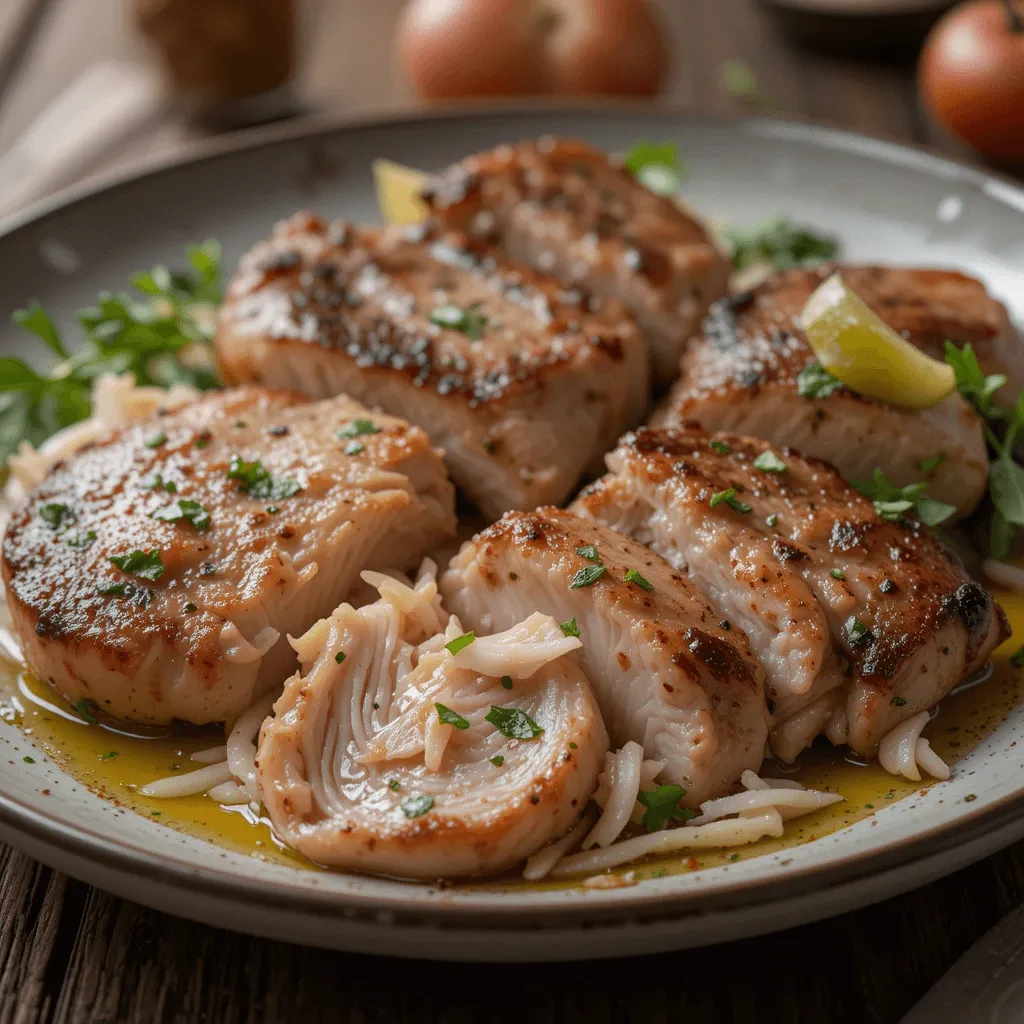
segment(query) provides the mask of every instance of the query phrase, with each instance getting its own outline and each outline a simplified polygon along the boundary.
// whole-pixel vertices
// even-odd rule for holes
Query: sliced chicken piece
[[[763,674],[741,630],[723,625],[720,616],[685,577],[671,569],[659,556],[613,530],[551,507],[531,513],[510,513],[464,546],[442,578],[442,590],[449,606],[468,627],[484,632],[505,628],[535,612],[552,615],[572,631],[573,620],[584,643],[575,656],[595,690],[614,748],[633,740],[641,744],[648,758],[666,763],[659,779],[685,787],[687,807],[728,791],[744,770],[760,768],[768,730]]]
[[[644,542],[704,591],[729,622],[745,630],[768,675],[773,716],[771,742],[775,754],[788,762],[821,732],[865,755],[873,753],[882,737],[897,724],[934,705],[960,681],[980,667],[1009,632],[1004,615],[990,595],[968,577],[928,529],[915,521],[895,523],[879,518],[872,503],[848,486],[831,467],[756,439],[693,428],[639,431],[625,437],[607,459],[612,473],[585,490],[571,509]]]
[[[456,484],[491,518],[510,508],[565,500],[588,467],[600,470],[600,458],[622,430],[643,418],[648,396],[647,352],[633,320],[618,302],[592,302],[526,270],[516,268],[460,235],[431,233],[422,228],[381,230],[326,223],[309,214],[300,214],[277,226],[272,236],[245,256],[222,311],[216,341],[224,378],[293,388],[316,398],[343,393],[417,423],[442,448]]]
[[[580,642],[564,635],[552,618],[534,614],[502,635],[480,636],[460,649],[461,624],[442,610],[431,564],[427,564],[413,588],[378,574],[364,574],[380,591],[379,600],[358,610],[344,604],[294,643],[302,664],[263,725],[257,759],[260,790],[276,831],[287,842],[319,864],[417,878],[451,878],[501,872],[567,831],[594,792],[609,740],[588,683],[569,654]]]
[[[29,667],[73,702],[83,700],[117,718],[161,724],[176,719],[199,723],[233,719],[262,691],[281,683],[296,663],[284,635],[300,633],[343,600],[365,566],[407,568],[454,530],[454,494],[440,457],[423,432],[400,420],[373,413],[346,397],[313,405],[295,394],[248,389],[218,393],[171,414],[119,430],[55,467],[12,517],[3,544],[3,576],[14,621]]]
[[[546,138],[505,146],[468,158],[439,175],[428,184],[423,197],[439,222],[501,246],[512,258],[596,295],[618,298],[632,310],[648,337],[655,377],[664,383],[676,379],[683,347],[697,330],[710,303],[725,295],[731,266],[715,247],[704,227],[671,199],[651,192],[609,156],[581,142]]]
[[[702,336],[693,342],[683,360],[683,374],[669,399],[651,421],[656,427],[694,421],[710,429],[731,430],[793,447],[805,455],[831,461],[847,480],[866,479],[879,467],[894,484],[903,486],[924,478],[919,464],[942,454],[944,460],[928,474],[928,495],[956,506],[961,516],[971,512],[986,491],[988,460],[981,422],[963,398],[956,394],[926,411],[905,410],[869,399],[842,388],[823,398],[800,397],[796,378],[816,359],[799,325],[800,312],[813,290],[838,268],[833,264],[775,274],[752,291],[717,304],[706,319]],[[1024,377],[1024,347],[1010,325],[1004,308],[975,280],[953,272],[840,266],[846,282],[881,318],[919,348],[941,360],[946,338],[960,346],[971,342],[986,373],[1007,373],[1015,397]]]

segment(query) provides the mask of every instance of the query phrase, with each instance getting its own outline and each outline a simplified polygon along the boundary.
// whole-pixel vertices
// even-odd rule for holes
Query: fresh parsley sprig
[[[680,160],[677,144],[670,142],[638,141],[625,156],[623,162],[624,168],[649,190],[660,195],[671,195],[677,192],[688,173],[686,165]]]
[[[839,252],[838,243],[831,238],[817,234],[809,229],[797,226],[785,216],[775,215],[756,222],[747,228],[729,228],[723,233],[731,246],[734,267],[739,270],[755,265],[770,264],[781,271],[834,258]]]
[[[853,487],[873,502],[876,513],[882,518],[895,523],[912,512],[921,522],[934,527],[949,519],[956,511],[956,507],[926,496],[924,492],[928,485],[928,481],[919,481],[899,488],[889,480],[881,469],[876,469],[871,480],[852,480]]]
[[[213,241],[186,249],[187,270],[176,274],[159,265],[132,278],[138,295],[102,293],[93,307],[80,311],[78,320],[84,334],[84,343],[72,352],[47,310],[35,300],[12,316],[14,324],[37,337],[58,362],[45,371],[17,356],[0,356],[0,461],[5,462],[23,440],[37,446],[54,433],[91,415],[93,383],[100,375],[133,372],[139,385],[168,387],[183,382],[204,390],[217,386],[212,357],[213,317],[211,308],[221,301],[220,245]]]

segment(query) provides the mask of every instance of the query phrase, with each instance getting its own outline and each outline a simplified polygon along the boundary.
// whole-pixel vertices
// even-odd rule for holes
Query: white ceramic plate
[[[342,949],[449,959],[565,959],[638,953],[697,945],[786,927],[860,906],[938,877],[1024,836],[1024,712],[1021,708],[958,764],[953,780],[901,801],[841,831],[785,851],[606,891],[571,890],[498,892],[437,888],[364,877],[326,874],[264,863],[184,835],[101,800],[50,763],[11,725],[0,723],[0,837],[61,870],[142,903],[221,926]],[[102,288],[120,285],[137,268],[176,257],[183,243],[208,237],[222,239],[227,267],[276,219],[304,205],[357,220],[377,218],[369,165],[378,155],[429,169],[503,141],[547,133],[579,136],[616,151],[641,138],[676,139],[692,170],[685,194],[700,210],[744,223],[778,210],[840,237],[848,258],[954,266],[981,276],[1021,319],[1024,314],[1024,190],[948,161],[853,134],[778,121],[712,123],[668,114],[577,110],[518,113],[486,111],[344,127],[283,128],[212,146],[198,158],[30,211],[0,232],[0,313],[36,296],[66,322]],[[9,352],[23,343],[6,327],[1,346]],[[21,758],[30,751],[37,763],[28,772]]]

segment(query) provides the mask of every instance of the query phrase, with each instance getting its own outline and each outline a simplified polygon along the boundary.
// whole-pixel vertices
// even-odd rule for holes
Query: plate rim
[[[383,906],[405,920],[430,919],[461,929],[470,915],[474,926],[500,929],[518,917],[528,917],[535,927],[551,930],[567,923],[563,915],[571,911],[573,922],[623,916],[650,923],[723,909],[739,910],[785,901],[787,889],[821,891],[947,856],[950,871],[962,865],[949,852],[1012,826],[1024,813],[1024,783],[1018,789],[947,822],[935,824],[912,838],[894,841],[873,850],[849,853],[820,865],[809,865],[765,883],[763,877],[718,883],[712,894],[649,883],[640,888],[587,892],[583,901],[578,890],[532,891],[516,892],[513,905],[504,909],[493,893],[460,893],[456,902],[435,886],[404,882],[421,897],[414,900],[397,891],[386,899],[363,892],[316,891],[277,877],[269,880],[244,877],[209,863],[198,865],[168,853],[155,854],[130,842],[63,821],[58,817],[0,791],[0,826],[3,832],[30,837],[44,847],[105,866],[139,881],[186,887],[246,906],[255,898],[293,911],[319,915],[379,914]],[[933,178],[971,186],[1024,217],[1024,186],[1010,178],[972,166],[922,147],[801,118],[707,116],[675,105],[601,102],[513,104],[488,102],[385,116],[317,116],[248,130],[192,144],[179,153],[145,160],[128,170],[99,175],[65,189],[0,220],[0,238],[6,238],[88,200],[186,168],[268,147],[323,140],[361,130],[471,121],[496,116],[516,118],[575,115],[590,118],[638,113],[670,123],[683,121],[755,135],[767,133],[830,150],[851,150],[877,163],[907,167]]]

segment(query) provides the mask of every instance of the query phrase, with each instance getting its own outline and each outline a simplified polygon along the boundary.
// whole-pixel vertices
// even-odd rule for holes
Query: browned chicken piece
[[[829,461],[849,480],[870,478],[877,467],[898,487],[923,479],[919,464],[942,454],[944,460],[929,473],[928,495],[956,506],[961,516],[970,512],[986,491],[988,460],[980,421],[963,398],[956,394],[926,411],[905,410],[869,399],[842,388],[821,399],[798,395],[798,374],[817,360],[798,323],[807,297],[838,268],[847,284],[887,323],[926,353],[942,360],[946,339],[959,346],[971,343],[986,373],[1006,373],[1014,398],[1024,381],[1024,349],[1004,310],[976,280],[950,271],[826,265],[809,269],[797,269],[775,274],[754,290],[716,304],[684,358],[683,373],[669,399],[651,422],[656,426],[695,421],[710,429],[725,429],[792,446],[804,454]]]
[[[510,513],[466,544],[443,575],[441,587],[447,604],[465,628],[484,633],[506,629],[537,611],[555,617],[569,633],[579,632],[583,646],[573,654],[593,688],[614,749],[632,740],[642,744],[647,757],[664,763],[658,780],[686,788],[685,804],[692,807],[729,791],[745,769],[760,769],[769,725],[763,672],[740,628],[729,626],[690,581],[642,545],[610,529],[554,508],[543,508],[531,513]]]
[[[633,311],[648,337],[655,379],[668,383],[678,377],[680,356],[688,340],[697,330],[709,304],[725,294],[731,268],[700,223],[669,198],[652,193],[618,163],[583,142],[546,137],[471,156],[433,178],[422,195],[440,222],[501,246],[511,258],[594,294],[619,299]]]
[[[887,522],[829,466],[759,440],[694,428],[643,430],[626,436],[607,459],[611,473],[585,490],[571,509],[642,541],[695,583],[731,623],[745,630],[768,675],[774,753],[790,761],[821,732],[861,754],[872,754],[883,736],[898,723],[935,705],[951,688],[980,667],[1009,632],[1003,612],[984,589],[972,581],[929,530],[916,521]]]
[[[509,509],[565,500],[587,467],[600,469],[600,458],[622,430],[642,419],[648,396],[647,354],[635,323],[620,303],[591,301],[525,269],[516,268],[455,232],[444,235],[421,228],[378,230],[325,222],[309,214],[300,214],[281,224],[244,258],[223,306],[217,336],[218,359],[228,382],[254,381],[322,397],[343,393],[417,423],[443,449],[455,483],[491,518]]]
[[[199,723],[233,719],[261,692],[281,684],[297,662],[286,635],[298,635],[344,600],[363,568],[410,568],[454,530],[454,491],[424,432],[398,419],[373,413],[345,396],[315,405],[295,394],[249,389],[217,393],[177,412],[122,429],[58,465],[11,518],[3,544],[3,576],[13,620],[30,669],[73,702],[82,701],[116,718],[160,724],[176,719]]]

